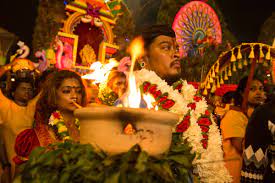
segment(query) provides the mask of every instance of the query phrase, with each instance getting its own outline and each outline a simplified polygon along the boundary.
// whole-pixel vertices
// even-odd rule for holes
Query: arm
[[[242,150],[243,148],[242,143],[245,133],[246,127],[247,119],[245,115],[240,112],[231,110],[229,111],[228,111],[224,117],[221,122],[221,127],[223,138],[225,141],[226,139],[230,140],[231,144],[237,151],[240,155],[242,154]]]
[[[239,154],[242,155],[243,147],[242,149],[242,144],[243,138],[235,137],[234,137],[230,139],[231,141],[232,146],[236,149]]]

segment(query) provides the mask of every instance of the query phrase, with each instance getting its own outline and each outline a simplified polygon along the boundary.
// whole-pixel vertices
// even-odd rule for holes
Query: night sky
[[[260,31],[261,26],[267,18],[271,16],[272,12],[275,12],[275,0],[216,0],[217,4],[223,13],[225,19],[227,23],[229,28],[232,32],[238,39],[241,42],[251,42],[256,41]],[[37,14],[37,8],[39,0],[1,0],[0,7],[0,26],[17,35],[24,41],[31,46],[31,44],[33,29],[35,22],[35,18]]]

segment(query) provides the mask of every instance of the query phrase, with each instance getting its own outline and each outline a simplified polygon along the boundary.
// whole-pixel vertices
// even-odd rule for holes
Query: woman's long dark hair
[[[239,81],[239,82],[238,86],[234,95],[234,105],[240,107],[241,107],[243,100],[243,95],[245,91],[248,79],[248,76],[244,77]],[[263,83],[263,81],[259,78],[255,76],[254,75],[253,80],[261,81],[259,82]]]
[[[74,78],[78,80],[81,86],[82,97],[81,104],[83,106],[85,106],[87,101],[87,97],[86,93],[85,86],[82,79],[81,80],[81,76],[74,72],[69,70],[61,70],[59,71],[55,71],[48,76],[42,87],[42,92],[40,97],[37,103],[36,108],[35,121],[37,122],[48,123],[48,120],[52,112],[53,112],[58,109],[57,108],[57,90],[61,85],[64,80],[70,78]]]

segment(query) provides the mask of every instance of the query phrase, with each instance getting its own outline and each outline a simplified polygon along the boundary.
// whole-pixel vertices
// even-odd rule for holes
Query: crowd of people
[[[57,70],[53,69],[49,72],[42,73],[39,82],[39,86],[35,86],[34,80],[27,78],[17,78],[12,84],[11,90],[8,91],[0,90],[0,121],[1,129],[0,157],[2,168],[2,182],[11,182],[18,172],[17,167],[28,160],[28,157],[34,148],[40,146],[47,146],[52,143],[68,140],[79,142],[79,121],[74,117],[73,112],[79,105],[85,107],[90,101],[87,96],[85,81],[75,72],[71,70]],[[223,102],[227,104],[220,114],[217,109],[215,112],[219,114],[225,164],[234,182],[267,182],[274,178],[275,165],[274,154],[274,142],[275,102],[274,97],[267,98],[263,82],[255,76],[252,81],[249,90],[249,94],[247,100],[247,110],[243,112],[242,107],[244,96],[244,92],[247,85],[248,78],[244,77],[240,82],[236,91],[232,93],[225,95]],[[179,48],[176,42],[174,30],[162,25],[157,25],[149,28],[143,31],[142,35],[144,42],[145,54],[137,61],[137,68],[153,71],[170,85],[179,80],[182,71],[180,61]],[[126,74],[117,70],[113,70],[109,76],[107,85],[119,98],[126,92],[127,86],[127,78]],[[11,63],[0,68],[0,77],[8,71],[17,63]]]

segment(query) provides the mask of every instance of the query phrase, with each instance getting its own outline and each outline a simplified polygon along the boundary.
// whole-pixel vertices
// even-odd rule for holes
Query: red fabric
[[[106,49],[106,53],[111,54],[113,54],[117,52],[117,49],[108,47]]]
[[[233,91],[235,91],[237,87],[237,85],[233,84],[222,84],[221,87],[216,89],[215,94],[215,95],[219,96],[223,96],[226,92]],[[188,82],[188,84],[192,84],[197,90],[200,84],[199,82]]]
[[[233,84],[222,84],[224,85],[220,85],[222,86],[216,90],[215,95],[220,96],[222,96],[226,93],[230,91],[235,91],[237,89],[237,85]]]
[[[15,145],[15,153],[17,154],[13,159],[14,162],[19,165],[27,161],[30,154],[32,150],[36,147],[41,146],[45,147],[52,143],[56,141],[56,140],[52,138],[49,132],[48,126],[47,125],[43,123],[43,116],[42,118],[43,113],[40,106],[38,105],[36,106],[35,121],[35,128],[31,129],[27,129],[19,133],[16,138]]]
[[[27,129],[23,131],[16,137],[15,146],[15,151],[17,155],[17,156],[13,158],[13,161],[17,164],[21,164],[25,162],[26,161],[21,158],[28,158],[28,157],[33,149],[36,147],[40,146],[40,144],[37,136],[34,129]]]
[[[55,139],[52,138],[49,132],[48,125],[46,125],[43,121],[43,112],[39,105],[36,106],[36,107],[35,120],[35,131],[41,146],[45,147],[54,142],[55,142]]]

